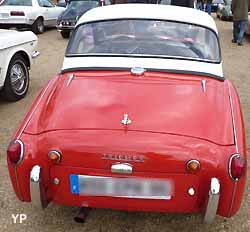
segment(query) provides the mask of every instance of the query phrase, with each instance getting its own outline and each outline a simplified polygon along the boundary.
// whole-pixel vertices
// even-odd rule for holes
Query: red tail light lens
[[[235,181],[237,181],[243,176],[245,172],[246,164],[245,159],[239,154],[236,154],[232,155],[229,161],[229,174],[231,178]]]
[[[11,11],[10,14],[12,16],[25,16],[24,12],[20,11]]]
[[[20,163],[22,161],[23,157],[23,151],[24,147],[22,142],[19,140],[14,140],[16,141],[12,141],[9,145],[7,151],[7,155],[9,159],[11,162],[12,163],[16,165]]]

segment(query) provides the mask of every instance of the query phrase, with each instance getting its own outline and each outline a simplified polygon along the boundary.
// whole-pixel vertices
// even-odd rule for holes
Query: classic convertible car
[[[126,4],[100,7],[90,10],[80,18],[70,39],[61,72],[48,82],[39,94],[10,143],[7,152],[8,167],[15,193],[20,200],[44,207],[51,203],[82,207],[75,220],[84,219],[85,209],[94,208],[106,208],[137,211],[178,212],[192,213],[203,212],[205,221],[210,223],[216,215],[232,217],[240,207],[246,180],[246,151],[244,127],[238,95],[232,83],[224,77],[217,29],[213,18],[204,12],[189,8],[163,5],[137,4]]]
[[[31,28],[34,33],[39,34],[44,32],[45,27],[51,27],[56,26],[57,18],[65,9],[64,7],[58,7],[53,4],[50,0],[4,0],[0,5],[0,28],[8,28],[15,27],[19,29],[22,28]]]
[[[0,29],[0,94],[7,100],[11,101],[15,101],[19,100],[25,96],[28,90],[29,84],[29,70],[33,61],[40,53],[35,50],[37,43],[37,36],[32,32],[19,32],[12,30],[6,30]]]

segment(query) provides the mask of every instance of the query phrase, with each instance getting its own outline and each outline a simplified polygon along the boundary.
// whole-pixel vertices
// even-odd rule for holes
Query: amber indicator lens
[[[48,156],[51,161],[51,162],[55,164],[60,162],[61,158],[61,153],[57,151],[53,150],[54,151],[50,151],[48,154]]]
[[[193,174],[199,171],[200,169],[200,162],[197,160],[189,160],[187,163],[187,164],[186,168],[189,173],[193,173]]]

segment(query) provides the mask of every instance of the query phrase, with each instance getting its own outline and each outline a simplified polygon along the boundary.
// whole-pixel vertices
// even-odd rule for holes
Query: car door
[[[56,25],[56,21],[58,16],[58,13],[54,4],[48,0],[38,0],[38,3],[44,16],[44,22],[46,26],[49,26]]]

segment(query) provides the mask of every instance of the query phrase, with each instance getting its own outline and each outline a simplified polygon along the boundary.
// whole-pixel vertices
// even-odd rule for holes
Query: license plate
[[[71,174],[70,177],[70,188],[72,194],[94,196],[105,196],[118,197],[131,198],[154,199],[163,199],[170,200],[172,195],[172,181],[167,179],[141,178],[137,178],[133,177],[129,178],[122,178],[98,176],[79,175]]]

